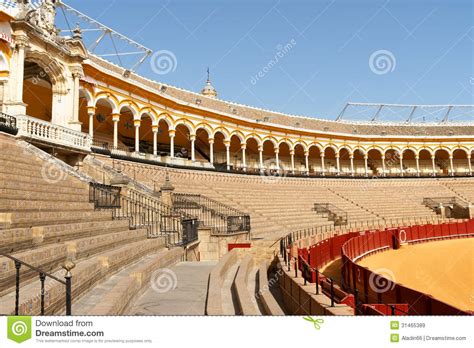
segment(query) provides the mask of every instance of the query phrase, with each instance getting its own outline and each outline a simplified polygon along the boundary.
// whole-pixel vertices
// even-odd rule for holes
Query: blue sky
[[[472,1],[468,0],[393,0],[389,1],[349,0],[306,1],[300,0],[245,0],[241,1],[221,0],[179,0],[175,1],[147,0],[65,0],[72,6],[157,52],[170,51],[176,57],[171,71],[165,74],[153,67],[159,58],[147,60],[137,72],[153,79],[194,91],[200,91],[206,81],[206,68],[210,67],[212,81],[222,99],[287,113],[335,119],[347,101],[360,102],[420,104],[473,104],[474,70],[473,62],[474,18]],[[106,42],[96,53],[111,53]],[[122,58],[127,65],[131,63],[131,56]],[[119,51],[129,49],[118,42]]]

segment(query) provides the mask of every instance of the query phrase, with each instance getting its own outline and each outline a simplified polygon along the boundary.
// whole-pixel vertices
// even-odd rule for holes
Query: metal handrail
[[[192,216],[196,216],[202,223],[204,225],[213,229],[220,234],[228,234],[244,232],[250,232],[250,215],[244,213],[232,207],[200,194],[178,193],[173,193],[172,198],[173,204],[173,208],[179,211],[185,212]]]
[[[328,219],[335,222],[338,225],[343,225],[347,224],[348,219],[348,215],[345,211],[330,203],[314,203],[314,206],[313,210],[317,212],[319,214],[327,215]]]
[[[22,265],[38,273],[40,278],[41,285],[40,300],[40,315],[45,315],[45,282],[46,278],[50,278],[64,285],[66,289],[66,297],[65,301],[66,311],[66,315],[72,315],[72,276],[70,270],[73,266],[68,268],[64,267],[66,270],[65,280],[62,280],[51,274],[39,268],[19,259],[7,254],[0,252],[0,256],[2,256],[11,259],[15,264],[16,273],[15,286],[15,315],[19,316],[19,308],[20,286],[20,270]]]
[[[452,196],[454,197],[427,197],[423,198],[423,204],[432,209],[438,208],[440,204],[447,205],[457,205],[463,208],[467,208],[469,204],[465,201],[457,197]]]
[[[0,113],[0,131],[3,131],[7,133],[15,135],[18,133],[17,122],[16,117],[4,113]]]

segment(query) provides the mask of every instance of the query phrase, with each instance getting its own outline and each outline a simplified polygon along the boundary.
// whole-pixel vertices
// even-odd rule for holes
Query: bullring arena
[[[61,37],[53,22],[59,2],[47,0],[35,8],[26,0],[0,13],[3,33],[0,44],[0,280],[0,313],[28,315],[145,315],[176,314],[199,315],[472,315],[474,210],[473,154],[474,150],[474,124],[450,122],[448,113],[443,123],[398,123],[334,121],[279,113],[221,100],[209,77],[200,93],[147,79],[87,51],[80,26]],[[415,112],[418,106],[405,106]]]

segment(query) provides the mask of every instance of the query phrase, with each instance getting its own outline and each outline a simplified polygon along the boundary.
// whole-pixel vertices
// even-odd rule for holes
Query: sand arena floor
[[[398,250],[391,250],[370,256],[361,260],[359,264],[387,277],[387,270],[392,273],[396,282],[413,289],[429,294],[438,299],[461,309],[474,311],[474,238],[465,238],[410,245],[405,245]]]

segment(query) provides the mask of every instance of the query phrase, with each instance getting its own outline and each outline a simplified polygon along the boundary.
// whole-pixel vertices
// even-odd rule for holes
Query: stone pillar
[[[415,154],[416,166],[417,175],[419,178],[420,174],[419,158],[419,157],[418,153],[416,156]]]
[[[138,153],[139,153],[139,147],[140,125],[140,120],[134,120],[135,134],[135,152]]]
[[[225,140],[224,143],[226,150],[226,166],[227,170],[230,170],[230,142],[229,140]]]
[[[242,163],[244,171],[245,171],[247,166],[246,163],[246,143],[241,143],[242,159]]]
[[[305,170],[308,175],[309,173],[309,151],[305,151],[304,153],[305,159]]]
[[[403,177],[404,175],[403,160],[403,153],[401,153],[399,154],[400,170],[400,176]]]
[[[443,220],[446,216],[446,209],[442,203],[440,203],[439,208],[440,214],[440,216]]]
[[[472,167],[471,160],[471,156],[470,153],[467,157],[468,165],[468,171],[469,175],[472,175]]]
[[[175,130],[169,130],[170,144],[170,157],[174,157],[174,144]]]
[[[209,143],[209,151],[210,163],[213,164],[214,160],[214,152],[213,148],[214,140],[213,138],[210,138],[208,139]]]
[[[320,154],[321,160],[322,176],[325,176],[325,156],[324,152],[321,152]]]
[[[194,163],[195,159],[195,142],[196,136],[194,135],[190,135],[191,151],[191,159]]]
[[[275,157],[276,169],[278,172],[280,168],[279,161],[279,149],[275,149],[274,152],[275,150]]]
[[[340,156],[338,152],[336,155],[336,173],[339,177],[340,173]]]
[[[94,118],[96,110],[96,107],[92,106],[88,106],[87,109],[88,114],[89,118],[89,134],[91,138],[93,138],[94,130]]]
[[[355,176],[354,165],[354,156],[352,153],[350,156],[351,175],[351,176]]]
[[[167,174],[166,172],[165,182],[161,188],[161,202],[170,207],[172,207],[173,203],[172,200],[172,196],[174,189],[175,189],[171,183],[168,172]]]
[[[72,72],[73,80],[73,113],[71,123],[74,124],[81,124],[79,120],[79,100],[80,82],[80,78],[83,74],[77,71]]]
[[[17,78],[16,85],[17,83],[16,96],[16,101],[19,103],[23,103],[23,91],[24,71],[25,49],[28,42],[28,37],[25,35],[19,35],[14,37],[15,42],[17,51],[17,73],[16,71]]]
[[[468,204],[468,209],[469,219],[473,219],[474,217],[474,207],[470,201]]]
[[[114,134],[113,143],[113,148],[116,149],[117,149],[118,145],[118,125],[120,118],[120,114],[114,114],[113,113],[112,118],[114,129],[114,131],[113,136]]]
[[[294,150],[292,150],[290,151],[291,161],[291,168],[293,175],[295,171],[295,169],[294,157],[295,153]]]
[[[382,162],[382,176],[385,177],[386,175],[386,170],[385,159],[385,155],[383,155],[381,156]]]
[[[263,171],[263,146],[261,145],[258,146],[259,158],[259,165],[260,171]]]
[[[454,176],[455,173],[454,168],[453,159],[453,155],[451,154],[449,155],[450,167],[450,173],[451,171],[450,175],[453,176]]]
[[[364,154],[364,159],[365,173],[365,177],[368,177],[368,154]]]
[[[434,153],[431,157],[432,163],[433,176],[436,176],[436,166],[435,161],[435,157]]]
[[[153,139],[153,156],[157,157],[157,142],[159,126],[157,125],[152,125]]]

